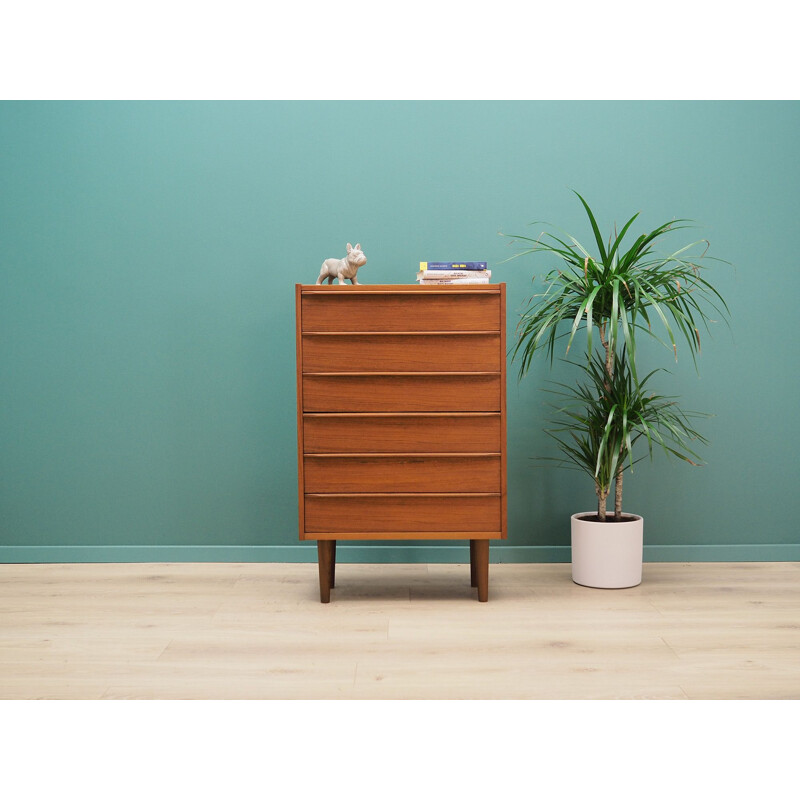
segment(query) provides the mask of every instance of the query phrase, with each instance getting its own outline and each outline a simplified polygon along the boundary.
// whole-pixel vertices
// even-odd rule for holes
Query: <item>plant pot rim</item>
[[[622,512],[622,521],[610,520],[602,521],[586,518],[598,515],[596,509],[595,511],[579,512],[571,516],[572,520],[591,525],[614,525],[616,526],[637,523],[643,520],[643,516],[627,512]],[[614,516],[613,512],[610,512],[609,516]]]

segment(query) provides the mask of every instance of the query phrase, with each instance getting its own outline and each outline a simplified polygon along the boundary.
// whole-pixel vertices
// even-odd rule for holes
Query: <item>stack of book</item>
[[[420,270],[417,274],[417,281],[422,285],[449,284],[483,284],[488,283],[491,276],[491,271],[487,269],[487,262],[420,262]]]

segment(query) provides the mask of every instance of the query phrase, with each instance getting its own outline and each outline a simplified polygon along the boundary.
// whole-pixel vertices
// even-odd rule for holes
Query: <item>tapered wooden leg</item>
[[[335,578],[336,556],[336,541],[332,539],[331,544],[330,571],[330,579],[329,581],[331,589],[335,587]]]
[[[476,540],[470,540],[470,579],[471,587],[477,587],[477,577],[475,557],[475,546]]]
[[[319,584],[320,582],[320,602],[325,603],[330,603],[330,595],[332,571],[332,560],[333,542],[330,540],[318,540],[317,544],[318,550]]]
[[[488,602],[488,577],[489,555],[489,539],[482,540],[474,540],[475,566],[479,602]]]

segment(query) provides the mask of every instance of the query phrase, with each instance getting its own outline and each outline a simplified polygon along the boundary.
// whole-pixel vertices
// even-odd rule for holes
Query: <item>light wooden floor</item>
[[[489,602],[481,605],[469,585],[469,565],[339,565],[330,605],[319,604],[316,564],[138,564],[0,565],[0,698],[339,698],[346,699],[705,698],[800,698],[800,563],[645,564],[643,585],[629,590],[591,590],[571,583],[569,565],[491,564]]]

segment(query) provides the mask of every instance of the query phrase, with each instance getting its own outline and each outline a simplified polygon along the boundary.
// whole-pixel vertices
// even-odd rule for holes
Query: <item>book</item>
[[[478,276],[474,277],[458,278],[427,279],[423,280],[418,277],[417,282],[421,285],[436,285],[459,284],[488,284],[490,279],[486,276]]]
[[[491,278],[491,270],[476,271],[464,270],[424,270],[417,273],[417,279],[425,281],[460,278],[471,278],[482,277]]]
[[[420,262],[420,270],[450,270],[454,269],[463,270],[479,271],[487,269],[487,262]]]

